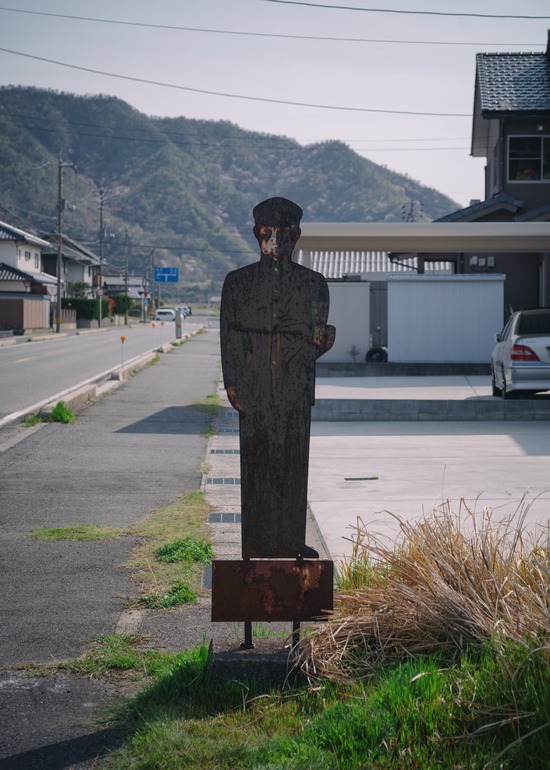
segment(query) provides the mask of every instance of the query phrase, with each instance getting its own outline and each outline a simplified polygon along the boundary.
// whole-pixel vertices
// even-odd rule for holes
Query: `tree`
[[[89,297],[92,289],[92,287],[90,284],[83,282],[69,282],[68,287],[69,296],[75,298],[84,298]]]

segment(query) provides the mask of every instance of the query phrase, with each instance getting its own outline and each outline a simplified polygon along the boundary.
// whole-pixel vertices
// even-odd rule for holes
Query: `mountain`
[[[112,96],[81,96],[40,89],[8,86],[0,90],[0,218],[38,233],[56,231],[59,177],[62,181],[63,232],[99,253],[99,192],[103,189],[105,242],[104,255],[111,265],[123,270],[127,259],[131,273],[142,274],[148,265],[178,266],[181,280],[175,289],[183,299],[193,301],[218,292],[227,271],[257,258],[257,247],[252,234],[251,210],[259,200],[279,194],[301,203],[306,221],[368,222],[409,220],[412,212],[420,212],[429,221],[460,207],[451,199],[406,177],[362,158],[342,142],[330,141],[304,146],[286,137],[246,131],[229,122],[150,117]]]

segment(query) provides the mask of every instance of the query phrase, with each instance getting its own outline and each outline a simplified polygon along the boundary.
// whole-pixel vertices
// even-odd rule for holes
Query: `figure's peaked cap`
[[[262,225],[276,227],[286,227],[299,224],[303,214],[302,209],[295,203],[283,197],[274,197],[261,202],[253,209],[253,214],[255,225]]]

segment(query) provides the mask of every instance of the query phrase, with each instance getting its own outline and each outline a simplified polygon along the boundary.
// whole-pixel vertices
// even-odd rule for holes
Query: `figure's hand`
[[[333,346],[335,338],[336,330],[334,326],[330,325],[326,325],[315,329],[314,340],[314,344],[320,349],[318,355],[319,356],[326,352]]]
[[[230,386],[226,390],[228,398],[232,406],[239,412],[245,412],[244,407],[240,403],[238,398],[234,387]]]

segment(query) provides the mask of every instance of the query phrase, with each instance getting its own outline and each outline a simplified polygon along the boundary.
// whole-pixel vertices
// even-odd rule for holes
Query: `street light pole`
[[[58,191],[57,214],[57,228],[58,240],[57,263],[57,287],[56,310],[56,333],[60,333],[61,329],[62,312],[61,291],[61,287],[62,281],[61,277],[62,267],[62,213],[64,205],[63,196],[63,168],[70,167],[76,171],[76,166],[70,162],[63,162],[60,154],[58,164]]]

